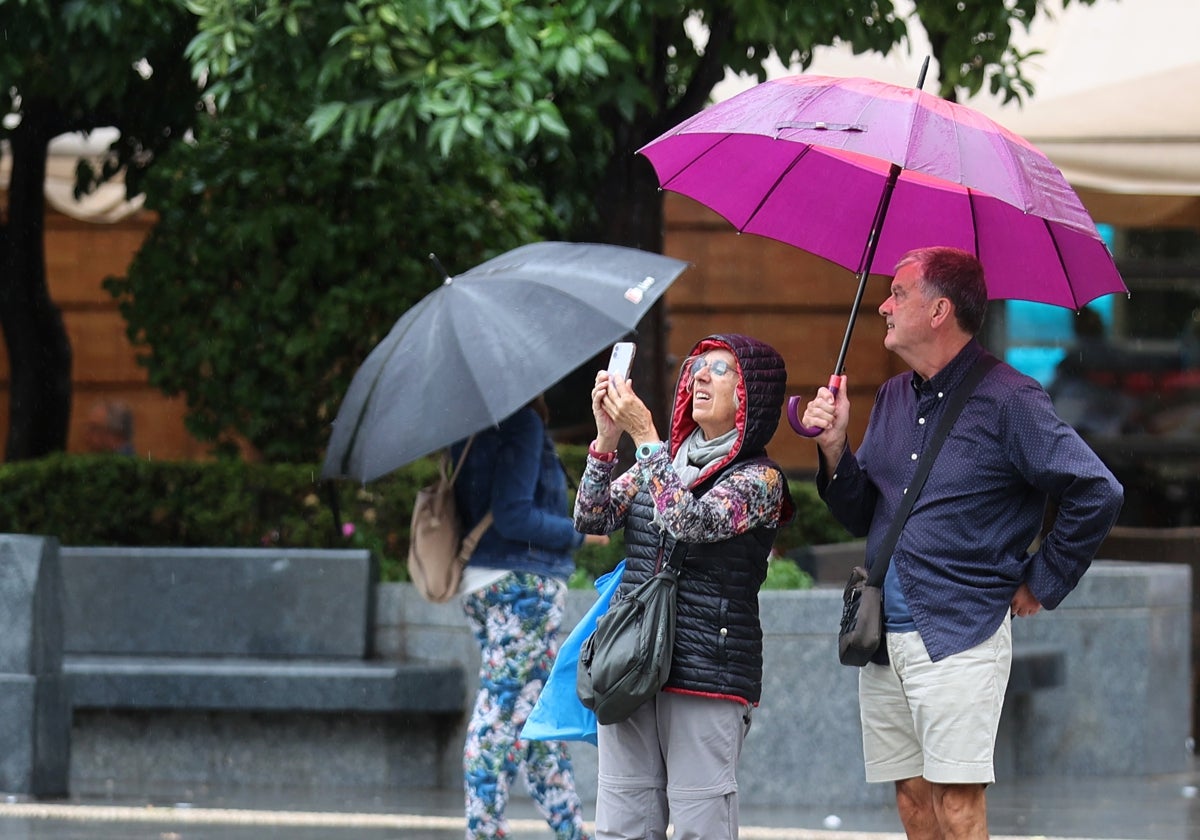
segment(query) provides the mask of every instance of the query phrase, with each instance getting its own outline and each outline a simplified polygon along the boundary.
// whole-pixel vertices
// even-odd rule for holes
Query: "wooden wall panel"
[[[106,309],[115,307],[112,299],[101,283],[107,276],[122,276],[152,224],[152,217],[147,213],[119,223],[106,225],[85,223],[57,213],[47,212],[45,238],[48,284],[52,298],[60,307],[67,308],[78,305],[95,305]]]
[[[81,452],[85,450],[84,433],[88,414],[93,404],[103,399],[120,399],[129,405],[134,417],[134,446],[138,456],[166,460],[200,460],[207,457],[208,447],[191,437],[184,424],[186,404],[184,398],[168,398],[148,386],[139,388],[76,386],[68,440],[68,452]]]
[[[184,425],[185,399],[166,397],[147,383],[147,372],[136,363],[135,353],[126,336],[126,326],[112,298],[101,284],[106,277],[122,275],[154,223],[154,214],[141,213],[115,224],[90,224],[48,209],[45,238],[48,288],[55,303],[60,309],[73,351],[72,381],[73,395],[67,451],[83,451],[86,419],[93,404],[104,399],[120,399],[129,404],[135,419],[134,445],[138,455],[169,460],[206,458],[208,448],[191,437]],[[0,341],[0,442],[6,438],[9,424],[8,357]]]
[[[672,286],[667,294],[682,303],[703,303],[716,306],[745,305],[761,298],[761,291],[770,290],[772,304],[779,306],[831,307],[842,306],[853,297],[856,280],[854,273],[788,245],[752,235],[739,235],[729,230],[715,230],[706,228],[669,232],[664,241],[664,251],[669,255],[694,263]],[[869,284],[885,288],[887,282],[881,277],[873,277]]]
[[[126,323],[115,308],[64,309],[63,319],[73,350],[73,380],[77,386],[93,384],[98,385],[132,386],[147,383],[147,371],[136,363],[135,352],[126,335]]]

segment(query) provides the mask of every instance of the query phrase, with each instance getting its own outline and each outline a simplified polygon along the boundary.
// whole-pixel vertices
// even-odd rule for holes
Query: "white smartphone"
[[[632,342],[616,342],[613,347],[607,370],[612,378],[624,381],[629,378],[636,349],[636,344]]]

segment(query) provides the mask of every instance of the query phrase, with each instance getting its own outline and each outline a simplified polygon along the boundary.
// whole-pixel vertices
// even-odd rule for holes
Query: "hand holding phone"
[[[627,381],[629,378],[636,349],[636,344],[632,342],[618,342],[613,346],[607,370],[613,380]]]

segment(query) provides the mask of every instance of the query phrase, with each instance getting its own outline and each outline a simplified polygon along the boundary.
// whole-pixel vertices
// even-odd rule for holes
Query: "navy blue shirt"
[[[1124,498],[1121,485],[1077,433],[1057,416],[1046,393],[1036,381],[1001,363],[979,385],[949,434],[897,542],[891,565],[912,620],[934,662],[972,647],[990,637],[1004,620],[1016,588],[1025,581],[1044,608],[1054,609],[1077,584],[1116,519]],[[984,349],[973,340],[928,382],[909,371],[886,381],[878,393],[861,446],[844,452],[833,477],[827,481],[823,457],[816,487],[835,517],[855,536],[867,536],[867,558],[874,558],[916,469],[918,459],[933,434],[949,396]],[[1053,528],[1031,552],[1043,521],[1047,498],[1057,501],[1058,513]]]

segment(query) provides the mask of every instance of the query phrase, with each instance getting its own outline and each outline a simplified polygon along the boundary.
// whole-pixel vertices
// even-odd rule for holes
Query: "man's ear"
[[[939,297],[934,301],[932,310],[931,321],[931,326],[936,328],[945,322],[947,318],[953,317],[951,304],[948,298],[944,297]]]

